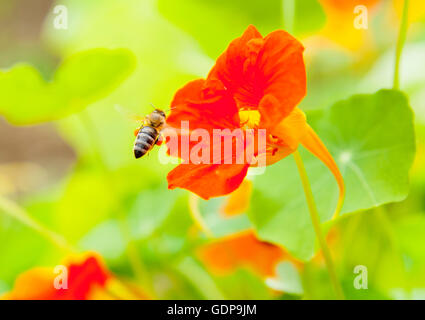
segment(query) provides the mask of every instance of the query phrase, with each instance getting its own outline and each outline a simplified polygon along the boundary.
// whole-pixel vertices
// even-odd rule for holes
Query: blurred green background
[[[197,253],[200,247],[211,241],[195,228],[189,212],[187,191],[167,189],[166,175],[174,166],[160,164],[157,150],[137,162],[132,155],[133,131],[138,125],[117,111],[116,104],[140,116],[151,111],[150,102],[166,110],[176,90],[190,80],[205,76],[220,53],[252,23],[264,35],[282,27],[293,34],[304,44],[309,92],[300,106],[318,127],[326,127],[315,117],[338,101],[359,93],[372,94],[380,89],[392,87],[395,49],[400,21],[402,1],[362,1],[368,8],[368,30],[358,30],[353,27],[355,1],[347,1],[350,5],[340,6],[329,0],[276,0],[256,1],[194,0],[56,1],[2,0],[0,4],[0,81],[0,158],[0,196],[20,205],[28,215],[82,250],[93,250],[100,253],[113,273],[152,289],[160,299],[324,299],[333,297],[324,263],[312,261],[314,241],[309,223],[294,206],[288,215],[278,215],[283,226],[277,230],[264,230],[260,221],[290,196],[291,177],[282,173],[294,171],[292,159],[285,159],[259,177],[252,177],[254,190],[247,213],[228,218],[219,213],[225,197],[201,202],[199,207],[216,238],[255,227],[261,239],[281,245],[302,262],[302,269],[279,265],[278,288],[248,267],[242,266],[224,275],[213,272]],[[383,196],[371,204],[357,200],[367,197],[359,191],[353,199],[355,181],[348,185],[346,215],[333,222],[330,244],[346,296],[351,299],[425,299],[425,82],[425,4],[412,0],[408,35],[402,58],[400,88],[405,94],[414,112],[415,138],[408,117],[389,106],[370,115],[356,100],[347,102],[345,117],[361,124],[367,118],[371,127],[388,113],[395,112],[379,135],[391,148],[395,140],[407,146],[388,155],[391,162],[385,170],[394,168],[393,181],[380,181],[378,173],[369,186]],[[56,264],[66,255],[32,228],[7,214],[0,207],[0,293],[10,291],[18,274],[36,266]],[[355,265],[368,266],[368,290],[358,290],[353,287]],[[68,13],[68,29],[55,29],[55,5],[65,5]],[[337,189],[329,173],[316,190]],[[333,141],[324,128],[319,134],[326,144]],[[320,193],[320,200],[327,209],[334,204]],[[368,163],[371,179],[379,162]],[[314,180],[319,173],[306,161]],[[397,137],[385,136],[392,131],[400,133]],[[369,101],[367,96],[364,105],[381,105]],[[6,74],[16,63],[20,68]],[[384,101],[399,101],[399,96]],[[362,207],[349,204],[360,202]]]

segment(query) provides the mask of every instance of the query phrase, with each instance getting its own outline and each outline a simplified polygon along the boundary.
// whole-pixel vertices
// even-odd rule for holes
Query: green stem
[[[189,210],[192,218],[195,224],[208,238],[212,238],[214,237],[212,232],[208,227],[203,218],[199,209],[199,197],[196,195],[190,192],[189,197]]]
[[[149,291],[150,296],[154,297],[153,287],[147,271],[141,261],[142,261],[131,233],[129,224],[121,202],[117,201],[117,214],[120,224],[120,230],[126,244],[126,254],[133,273],[140,284],[144,286],[144,289]],[[92,151],[94,152],[94,160],[101,169],[102,169],[105,181],[108,185],[112,197],[119,194],[114,183],[111,182],[113,177],[104,162],[101,152],[102,149],[101,142],[97,129],[89,114],[85,111],[79,115],[80,120],[87,134],[90,141]]]
[[[393,88],[395,89],[399,89],[400,83],[400,79],[399,81],[400,75],[399,76],[400,71],[400,63],[402,51],[404,44],[406,40],[406,36],[408,27],[408,12],[409,0],[405,0],[404,3],[401,22],[399,32],[396,48],[395,66],[394,75]]]
[[[294,24],[295,8],[295,4],[296,6],[295,0],[282,0],[282,11],[284,28],[288,33],[293,34],[294,30]]]
[[[406,274],[405,265],[402,251],[398,243],[396,234],[395,233],[391,221],[388,216],[388,212],[384,206],[379,206],[375,208],[375,212],[376,216],[379,220],[379,224],[385,233],[392,251],[397,257],[397,262],[401,271],[403,276],[403,280],[405,283],[405,288],[409,288],[409,283],[407,279]]]
[[[45,227],[40,223],[31,217],[24,209],[14,202],[4,197],[0,197],[0,211],[15,219],[38,233],[54,245],[60,249],[65,251],[68,253],[74,253],[78,251],[68,243],[65,238],[58,234],[50,230]]]
[[[340,284],[336,275],[334,264],[331,255],[321,228],[320,218],[318,213],[306,171],[301,157],[298,151],[295,151],[294,154],[295,161],[299,172],[305,195],[312,223],[320,246],[324,257],[326,266],[336,295],[338,299],[344,299],[344,295]]]

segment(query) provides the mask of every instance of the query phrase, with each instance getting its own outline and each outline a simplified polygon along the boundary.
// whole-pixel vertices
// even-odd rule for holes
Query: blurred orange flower
[[[220,239],[204,246],[199,250],[198,254],[200,258],[214,273],[221,274],[227,274],[236,270],[237,268],[246,267],[263,277],[272,277],[276,275],[276,265],[282,261],[289,260],[299,267],[303,264],[292,257],[280,247],[269,243],[260,241],[251,230]]]
[[[66,264],[67,270],[67,282],[66,287],[55,289],[55,278],[59,276],[57,275],[52,268],[35,268],[25,272],[19,276],[15,282],[14,289],[1,298],[11,300],[85,300],[92,299],[96,296],[99,297],[99,293],[105,287],[107,280],[112,277],[104,265],[100,257],[91,253],[83,258],[79,257],[74,257]],[[102,298],[112,298],[105,294]]]
[[[372,33],[367,29],[358,29],[354,27],[354,19],[361,13],[359,12],[356,14],[354,10],[358,6],[362,6],[367,8],[367,12],[369,19],[371,13],[374,14],[373,10],[381,0],[346,0],[342,1],[338,0],[319,0],[325,11],[327,18],[326,24],[319,34],[350,50],[357,50],[362,47],[370,47],[372,44]]]

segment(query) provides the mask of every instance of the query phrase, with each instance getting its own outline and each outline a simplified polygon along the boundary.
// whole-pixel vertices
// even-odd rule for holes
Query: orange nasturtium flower
[[[14,289],[1,298],[13,300],[84,300],[91,299],[93,294],[100,289],[104,288],[107,281],[111,276],[98,256],[91,255],[81,259],[74,259],[65,265],[68,271],[67,288],[56,289],[54,285],[55,279],[58,275],[52,268],[47,268],[41,267],[32,269],[20,275],[15,282]]]
[[[260,276],[265,277],[263,278],[276,276],[276,268],[279,263],[283,261],[290,261],[298,267],[302,267],[302,263],[292,257],[281,248],[275,245],[265,242],[259,240],[252,231],[245,231],[215,241],[200,248],[198,254],[200,258],[210,270],[217,274],[228,274],[235,271],[237,268],[246,267]]]
[[[233,154],[230,163],[226,161],[229,156],[219,152],[220,160],[213,152],[216,142],[213,130],[218,129],[232,131],[236,129],[244,132],[249,131],[256,137],[265,132],[265,148],[260,148],[258,144],[252,143],[255,159],[265,159],[262,163],[270,165],[293,153],[301,144],[322,160],[330,169],[336,178],[343,195],[343,181],[335,162],[323,144],[306,121],[305,115],[297,106],[306,93],[306,74],[303,53],[304,48],[299,41],[283,30],[277,30],[264,37],[257,30],[254,26],[249,26],[242,36],[232,41],[227,49],[218,59],[206,79],[192,80],[177,92],[171,104],[171,112],[167,120],[167,126],[177,132],[180,147],[176,152],[166,140],[170,155],[180,157],[183,161],[167,175],[170,190],[177,187],[187,189],[205,199],[229,194],[238,188],[244,179],[250,166],[257,166],[261,162],[256,163],[248,159],[235,163]],[[210,134],[209,140],[193,141],[187,137],[200,128]],[[186,155],[201,152],[208,152],[211,162],[199,162]],[[233,137],[231,141],[233,150],[238,149],[237,140]],[[182,121],[189,123],[189,130],[182,130]],[[182,151],[185,140],[189,149],[185,156]],[[250,142],[243,144],[245,151],[249,148]],[[222,151],[221,143],[218,148]]]
[[[40,267],[32,269],[23,273],[16,279],[14,287],[10,292],[0,297],[1,299],[14,300],[83,300],[108,299],[125,298],[123,299],[147,298],[135,290],[133,293],[129,288],[122,286],[106,268],[100,256],[93,253],[89,253],[81,256],[71,256],[64,265],[67,271],[61,274],[62,270],[55,270],[54,268]],[[62,276],[66,276],[66,285],[64,285]],[[55,288],[55,278],[58,283]],[[61,276],[60,280],[56,277]]]

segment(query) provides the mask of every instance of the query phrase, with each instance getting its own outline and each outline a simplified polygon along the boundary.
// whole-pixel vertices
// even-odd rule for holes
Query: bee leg
[[[162,135],[158,135],[157,139],[156,140],[155,144],[159,146],[162,145],[163,141],[163,139]]]

